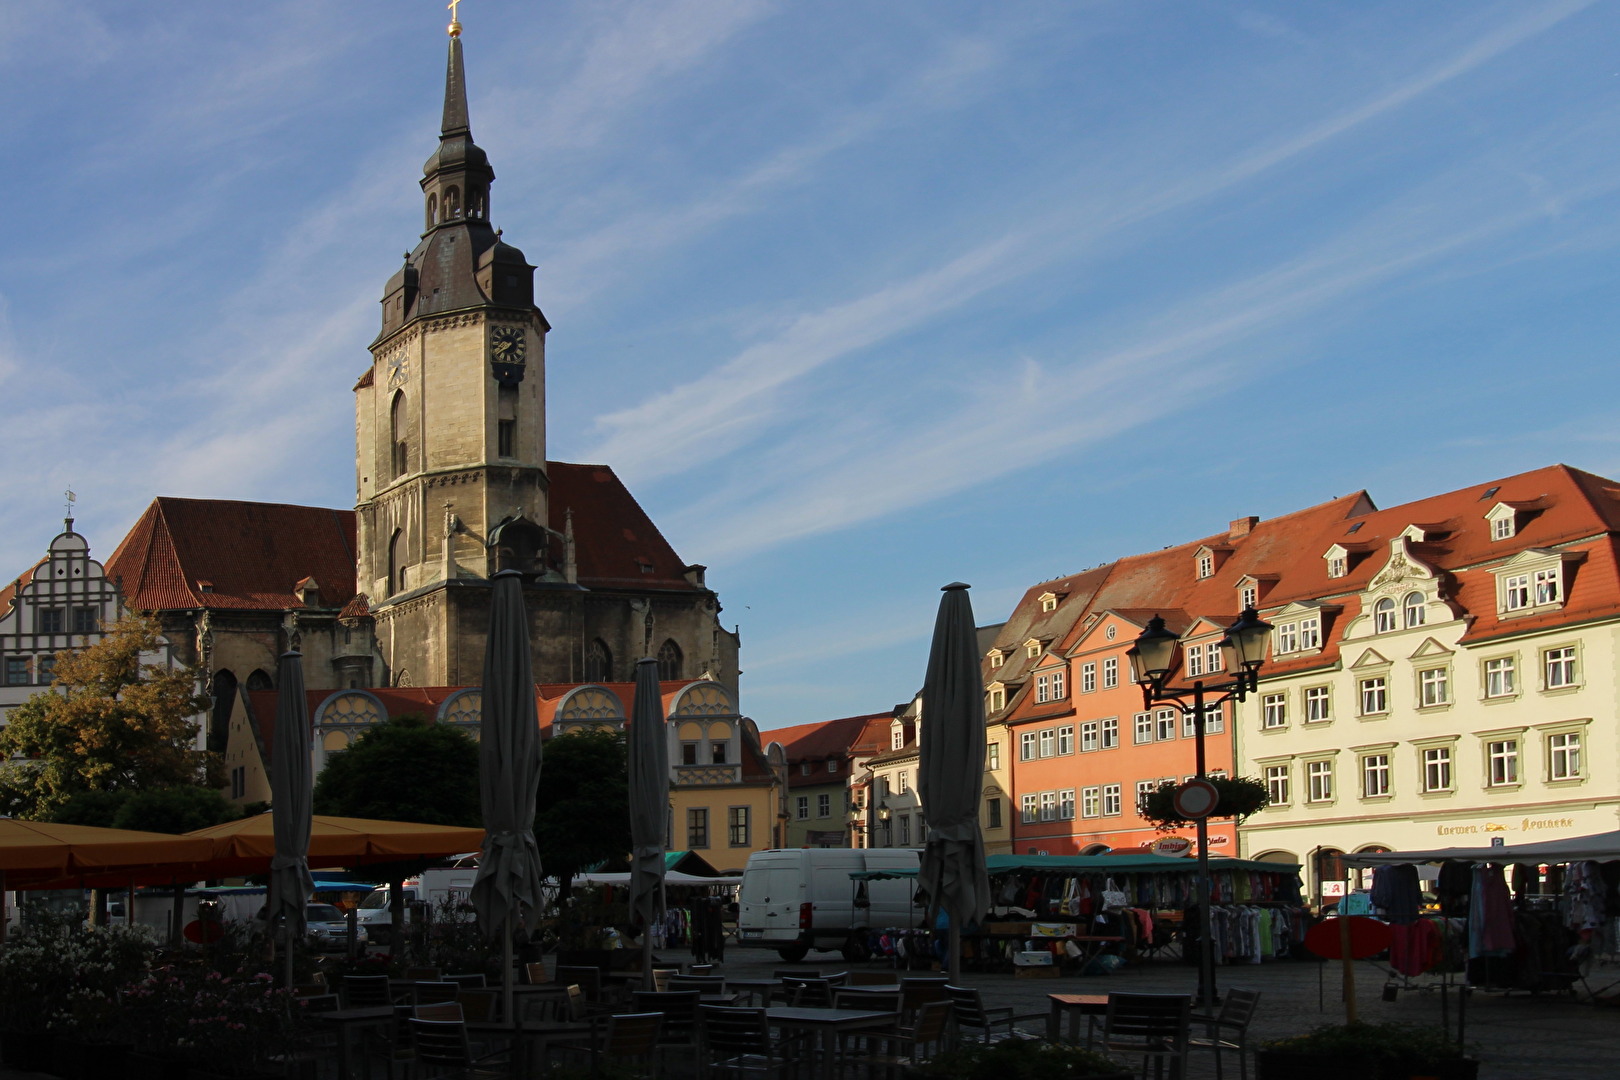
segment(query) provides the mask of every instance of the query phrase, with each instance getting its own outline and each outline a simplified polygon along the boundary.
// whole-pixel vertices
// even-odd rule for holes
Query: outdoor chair
[[[739,1078],[756,1076],[768,1080],[777,1077],[796,1077],[798,1060],[789,1053],[794,1044],[772,1039],[766,1009],[700,1005],[698,1015],[700,1076],[705,1078],[717,1072]]]
[[[412,1003],[419,1005],[455,1001],[457,995],[462,988],[458,983],[447,981],[418,981],[412,984]]]
[[[681,974],[678,968],[656,967],[652,969],[653,990],[663,992],[669,989],[668,983],[671,976]]]
[[[443,973],[439,967],[408,967],[405,972],[403,978],[412,981],[440,981]]]
[[[823,977],[821,970],[799,967],[794,968],[779,968],[772,971],[771,977],[776,979],[797,978],[818,978]]]
[[[901,992],[901,1014],[907,1018],[912,1018],[924,1004],[939,1002],[949,1002],[950,998],[946,991],[947,979],[915,978],[904,978],[900,980]]]
[[[867,1053],[849,1059],[849,1063],[866,1066],[870,1071],[881,1067],[887,1076],[904,1076],[923,1065],[946,1044],[953,1007],[951,1002],[942,1000],[926,1003],[920,1007],[913,1023],[908,1026],[898,1026],[891,1034],[869,1037],[871,1042],[885,1044],[880,1051]]]
[[[900,991],[868,991],[850,987],[833,987],[831,1004],[833,1008],[880,1012],[892,1012],[898,1017],[901,1012],[902,995]]]
[[[523,967],[524,983],[529,984],[542,984],[550,981],[545,969],[544,961],[525,963]]]
[[[393,1004],[387,975],[369,976],[345,975],[340,985],[340,994],[345,1008],[361,1008],[385,1006]]]
[[[583,991],[587,1013],[598,1015],[606,1015],[612,1011],[612,1006],[604,996],[604,987],[601,969],[589,966],[571,966],[559,965],[555,972],[555,981],[568,985],[579,985]]]
[[[434,1077],[449,1075],[468,1080],[493,1080],[509,1076],[505,1063],[496,1064],[493,1060],[506,1052],[481,1058],[475,1057],[471,1049],[465,1024],[457,1021],[437,1021],[412,1018],[409,1022],[411,1042],[414,1049],[414,1061],[421,1069],[419,1076],[424,1080]]]
[[[892,973],[885,971],[863,971],[857,972],[853,971],[848,973],[848,979],[846,985],[893,985],[896,981]]]
[[[1227,989],[1220,1013],[1213,1015],[1192,1015],[1191,1024],[1205,1028],[1204,1036],[1190,1036],[1188,1043],[1190,1050],[1211,1050],[1215,1053],[1216,1080],[1223,1079],[1222,1056],[1225,1050],[1236,1051],[1242,1080],[1247,1080],[1247,1052],[1246,1035],[1248,1027],[1257,1009],[1260,992],[1240,989]]]
[[[1133,994],[1113,993],[1108,995],[1103,1032],[1103,1047],[1109,1051],[1130,1056],[1142,1055],[1144,1078],[1149,1060],[1153,1061],[1155,1076],[1162,1076],[1166,1062],[1172,1064],[1172,1076],[1178,1078],[1186,1076],[1191,1010],[1190,999],[1184,995]]]
[[[712,963],[706,963],[704,964],[691,964],[687,966],[686,974],[697,976],[713,975],[716,969],[719,965]]]
[[[698,976],[673,974],[668,978],[667,985],[669,991],[696,991],[700,993],[725,993],[725,979],[721,976]]]
[[[462,974],[452,974],[444,976],[444,981],[452,982],[462,989],[479,989],[487,986],[487,977],[482,973],[466,973]]]
[[[491,1022],[498,1018],[499,1012],[500,992],[497,988],[460,989],[455,1000],[461,1007],[466,1020],[474,1022]]]
[[[611,1061],[616,1070],[625,1070],[637,1075],[655,1075],[655,1056],[664,1019],[660,1012],[609,1015],[600,1037],[593,1036],[587,1045],[573,1044],[559,1044],[555,1049],[588,1055],[592,1073],[598,1073],[603,1059]]]
[[[465,1021],[462,1005],[455,1001],[420,1004],[413,1007],[411,1015],[414,1019],[433,1020]]]
[[[635,1013],[657,1012],[665,1018],[657,1045],[665,1051],[677,1048],[687,1050],[695,1048],[697,1013],[701,994],[697,991],[677,991],[671,992],[637,991],[632,994],[632,1007]]]
[[[812,1008],[822,1008],[831,1007],[833,985],[826,979],[807,979],[784,979],[783,990],[789,1004],[795,1007]]]
[[[1012,1007],[987,1007],[983,1004],[981,992],[977,989],[947,985],[942,988],[952,1005],[953,1016],[958,1029],[964,1036],[971,1031],[977,1033],[979,1041],[987,1044],[1002,1039],[1020,1037],[1035,1037],[1018,1030],[1016,1025],[1024,1021],[1047,1020],[1047,1013],[1016,1014]],[[1004,1029],[998,1037],[996,1029]]]

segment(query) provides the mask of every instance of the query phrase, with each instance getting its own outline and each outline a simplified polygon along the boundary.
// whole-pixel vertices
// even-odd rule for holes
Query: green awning
[[[1132,873],[1196,873],[1198,866],[1197,859],[1142,854],[1138,855],[1047,856],[993,855],[986,857],[987,873],[992,877],[1014,872],[1057,872],[1093,871]],[[1249,860],[1215,856],[1208,859],[1211,871],[1299,872],[1299,864]],[[857,880],[870,880],[917,877],[916,868],[855,871],[850,876]]]

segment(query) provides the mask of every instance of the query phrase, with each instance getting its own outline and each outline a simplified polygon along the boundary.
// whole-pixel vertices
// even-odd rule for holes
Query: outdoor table
[[[576,1024],[532,1023],[513,1024],[503,1020],[490,1021],[467,1021],[465,1026],[469,1034],[504,1036],[509,1040],[514,1076],[527,1077],[530,1073],[533,1045],[538,1043],[542,1050],[542,1067],[546,1050],[551,1042],[579,1038],[594,1044],[598,1027],[595,1023]]]
[[[1047,1039],[1054,1042],[1058,1041],[1062,1024],[1062,1015],[1066,1012],[1070,1014],[1069,1039],[1070,1043],[1078,1043],[1078,1023],[1082,1016],[1093,1017],[1107,1014],[1107,994],[1049,994],[1050,1010],[1047,1029]],[[1088,1025],[1087,1046],[1091,1044],[1090,1029]]]
[[[820,1074],[828,1080],[835,1076],[834,1055],[839,1035],[888,1027],[896,1021],[896,1013],[889,1012],[825,1008],[775,1007],[766,1009],[767,1020],[774,1026],[789,1031],[803,1031],[815,1038],[819,1046],[821,1059]]]
[[[338,1026],[339,1030],[338,1080],[348,1080],[351,1040],[351,1033],[362,1032],[368,1028],[378,1028],[391,1033],[397,1011],[393,1005],[367,1007],[332,1010],[310,1014],[313,1020]]]
[[[528,1000],[551,1001],[565,1001],[568,995],[568,985],[560,983],[542,983],[540,984],[515,984],[512,988],[514,1009],[521,1017],[524,1005]],[[484,990],[495,994],[498,1004],[502,999],[506,988],[498,983],[494,986],[485,987]]]

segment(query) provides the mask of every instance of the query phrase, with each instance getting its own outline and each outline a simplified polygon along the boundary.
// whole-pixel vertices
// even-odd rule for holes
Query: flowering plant
[[[116,1012],[117,988],[147,972],[158,943],[148,927],[91,927],[84,924],[79,911],[52,912],[40,905],[29,905],[21,927],[8,941],[0,960],[0,1022],[11,1031],[81,1033],[98,1040],[105,1039]]]
[[[135,1034],[138,1049],[174,1055],[216,1071],[227,1072],[267,1061],[285,1052],[295,1030],[293,992],[275,987],[271,974],[243,969],[228,973],[200,968],[169,965],[154,970],[150,975],[124,988],[121,995],[125,1016]]]

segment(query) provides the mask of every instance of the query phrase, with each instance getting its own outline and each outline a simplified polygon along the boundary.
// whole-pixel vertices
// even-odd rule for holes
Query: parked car
[[[742,947],[774,948],[786,962],[800,962],[811,949],[840,951],[851,963],[868,957],[868,935],[874,930],[915,927],[922,912],[913,905],[919,854],[912,849],[773,849],[750,855],[739,892],[738,941]],[[908,870],[912,876],[856,882],[850,875],[854,871]]]
[[[306,909],[307,939],[311,947],[320,950],[341,950],[347,947],[347,921],[343,912],[333,905],[320,903],[308,903]],[[254,920],[255,931],[261,935],[265,932],[267,908],[262,906]],[[367,942],[367,929],[362,925],[356,925],[356,942],[363,948]]]

